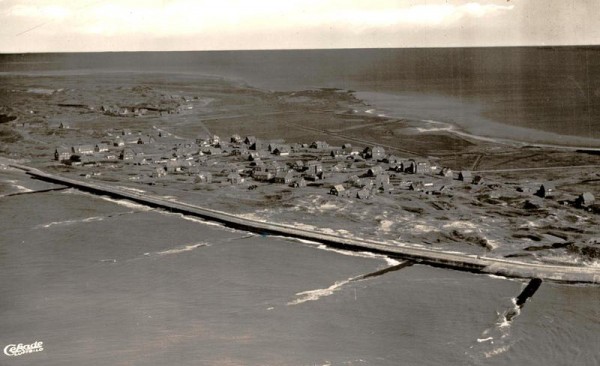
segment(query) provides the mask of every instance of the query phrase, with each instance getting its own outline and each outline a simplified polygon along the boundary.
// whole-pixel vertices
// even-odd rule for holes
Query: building
[[[134,150],[129,148],[125,148],[120,152],[119,159],[122,160],[132,160],[135,158],[136,154]]]
[[[320,173],[322,173],[323,169],[322,164],[318,161],[313,160],[306,163],[307,168],[306,170],[307,174],[311,174],[316,175]]]
[[[471,171],[461,171],[460,173],[459,171],[458,179],[461,181],[467,182],[471,182],[472,180],[472,175]]]
[[[70,125],[69,124],[65,122],[61,122],[58,127],[60,129],[69,129],[70,127]]]
[[[450,168],[446,167],[445,167],[443,168],[442,168],[439,174],[441,176],[451,178],[453,177],[453,172]]]
[[[287,145],[279,145],[274,150],[273,148],[272,153],[279,156],[289,156],[291,152],[291,148]]]
[[[70,160],[72,154],[70,149],[69,149],[65,147],[58,147],[57,149],[56,147],[54,154],[55,160],[59,161],[63,161]]]
[[[244,140],[244,143],[250,146],[254,144],[257,140],[258,139],[254,136],[246,136]]]
[[[576,199],[575,204],[578,207],[587,207],[591,205],[595,202],[595,198],[593,194],[589,192],[586,192],[582,194]]]
[[[375,177],[375,187],[379,188],[383,186],[387,186],[390,185],[390,176],[387,174],[380,174],[376,176]]]
[[[236,134],[235,134],[231,136],[230,141],[231,143],[235,143],[238,144],[242,142],[243,141],[240,135]]]
[[[345,191],[345,188],[340,184],[336,184],[338,185],[334,185],[330,190],[330,194],[333,195],[339,196],[340,195]]]
[[[263,171],[255,171],[252,175],[253,179],[254,179],[257,181],[264,182],[268,182],[272,180],[273,178],[273,174],[269,172]]]
[[[363,150],[363,156],[365,159],[382,160],[385,156],[385,149],[381,147],[375,146],[373,147],[368,147]]]
[[[237,173],[230,173],[227,177],[227,182],[233,185],[236,185],[241,184],[244,182],[244,178],[242,177]]]
[[[139,136],[136,143],[139,144],[147,144],[154,143],[155,141],[154,137],[150,136]]]
[[[554,184],[548,183],[543,183],[535,193],[535,195],[539,197],[544,198],[550,195],[550,193],[554,192],[555,188]]]
[[[382,166],[378,165],[377,165],[368,169],[367,174],[367,176],[374,177],[384,173],[384,170]]]
[[[291,185],[292,187],[297,188],[306,187],[307,184],[303,177],[299,177],[301,178],[297,178]]]
[[[327,142],[321,141],[315,141],[310,144],[310,148],[317,149],[325,149],[329,148],[329,146]]]
[[[94,150],[96,153],[105,152],[109,151],[109,145],[105,143],[99,143],[95,145]]]
[[[72,152],[73,154],[82,155],[93,155],[94,153],[94,145],[77,145],[72,147]]]
[[[294,176],[291,172],[287,172],[281,171],[277,173],[273,179],[275,183],[285,184],[289,184],[294,180]]]

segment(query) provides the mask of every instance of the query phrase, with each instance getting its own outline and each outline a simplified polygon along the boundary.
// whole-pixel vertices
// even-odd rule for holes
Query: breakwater
[[[537,278],[548,281],[571,283],[600,283],[600,268],[521,262],[516,261],[428,249],[387,244],[375,240],[341,236],[311,231],[292,226],[249,219],[224,212],[172,200],[168,200],[145,193],[132,192],[97,182],[88,182],[46,173],[36,169],[16,164],[10,166],[24,170],[28,174],[35,178],[50,182],[64,185],[95,194],[130,200],[148,206],[186,215],[190,215],[217,222],[229,227],[267,235],[279,235],[320,242],[331,247],[356,251],[366,251],[423,264],[472,272],[516,278]]]

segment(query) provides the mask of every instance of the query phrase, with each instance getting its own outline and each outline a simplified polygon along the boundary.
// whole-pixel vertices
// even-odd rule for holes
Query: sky
[[[446,0],[369,0],[126,0],[112,1],[90,0],[0,0],[0,53],[44,52],[140,51],[335,48],[437,47],[521,46],[530,45],[600,45],[600,0],[492,0],[488,1]]]

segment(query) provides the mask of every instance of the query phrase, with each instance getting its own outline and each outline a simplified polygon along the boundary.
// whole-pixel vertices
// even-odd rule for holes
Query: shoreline
[[[169,200],[129,191],[102,184],[85,182],[48,173],[24,165],[8,163],[11,167],[16,168],[35,178],[65,185],[81,190],[101,195],[106,195],[121,199],[128,199],[138,203],[165,209],[172,212],[186,214],[221,223],[227,226],[252,232],[271,235],[280,235],[319,242],[331,247],[357,251],[367,251],[377,254],[384,254],[396,259],[401,259],[433,266],[477,273],[527,279],[534,278],[555,282],[576,284],[580,283],[595,284],[600,283],[600,269],[593,267],[578,267],[524,262],[421,248],[409,245],[395,246],[374,240],[349,238],[325,233],[318,233],[282,224],[258,221],[221,211],[201,207],[177,201]]]
[[[573,135],[563,135],[553,132],[518,126],[497,122],[482,116],[485,107],[469,101],[457,101],[450,97],[442,96],[411,93],[390,93],[366,91],[355,91],[354,96],[366,104],[366,111],[359,111],[367,115],[387,118],[404,119],[424,124],[439,125],[443,126],[431,128],[414,127],[415,131],[420,133],[433,132],[445,132],[486,142],[508,144],[522,147],[527,146],[575,150],[588,149],[600,149],[600,139],[591,138]]]

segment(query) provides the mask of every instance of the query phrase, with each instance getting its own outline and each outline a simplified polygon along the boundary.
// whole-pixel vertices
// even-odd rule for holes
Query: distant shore
[[[414,129],[420,132],[427,132],[444,131],[484,141],[509,143],[519,145],[531,145],[543,147],[581,149],[600,148],[600,139],[571,135],[567,135],[497,122],[483,116],[484,107],[470,101],[458,101],[450,97],[409,93],[398,94],[377,92],[357,91],[354,96],[366,103],[368,112],[376,116],[395,118],[404,118],[421,122],[423,126]]]

